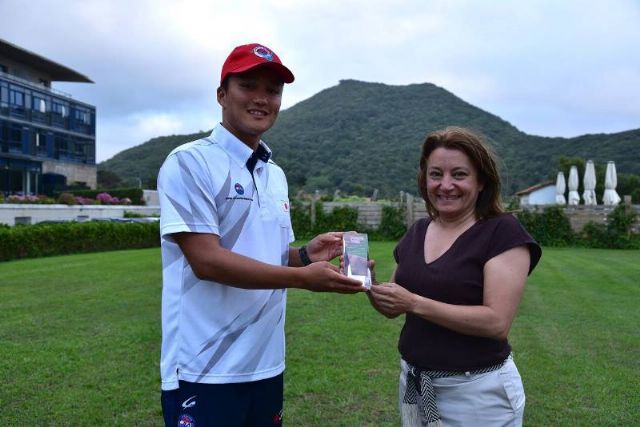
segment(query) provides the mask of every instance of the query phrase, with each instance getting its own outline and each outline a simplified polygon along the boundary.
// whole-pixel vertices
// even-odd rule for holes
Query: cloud
[[[210,129],[215,125],[206,114],[198,116],[154,111],[146,111],[132,114],[124,117],[120,116],[104,120],[98,129],[97,138],[101,143],[97,147],[97,157],[106,160],[124,150],[143,143],[155,137],[178,134],[189,134]]]
[[[186,0],[178,2],[170,0],[95,0],[88,2],[79,0],[24,2],[20,0],[1,0],[0,5],[0,37],[89,75],[97,84],[57,84],[59,88],[98,108],[98,161],[105,160],[116,147],[129,147],[146,141],[154,129],[193,133],[218,121],[221,112],[214,98],[221,66],[228,52],[236,45],[257,41],[272,47],[297,76],[294,84],[287,86],[283,100],[284,110],[345,78],[399,85],[429,82],[445,88],[466,101],[499,116],[527,132],[548,136],[620,131],[640,127],[640,56],[635,54],[640,41],[640,4],[632,0],[614,0],[607,2],[532,0],[525,2],[489,2],[478,0],[400,0],[392,2],[374,2],[362,0],[274,0],[258,1]],[[142,132],[143,122],[152,117],[165,117],[165,122]]]

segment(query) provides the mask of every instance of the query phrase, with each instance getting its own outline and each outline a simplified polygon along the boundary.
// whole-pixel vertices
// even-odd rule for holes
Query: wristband
[[[300,259],[303,265],[306,266],[312,263],[311,259],[310,259],[307,251],[306,246],[301,246],[298,251]]]

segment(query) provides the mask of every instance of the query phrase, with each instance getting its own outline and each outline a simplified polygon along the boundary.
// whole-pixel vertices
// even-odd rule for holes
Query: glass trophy
[[[363,285],[366,289],[370,289],[371,285],[371,273],[368,267],[368,234],[349,232],[343,234],[344,271],[347,276],[355,279],[361,281]]]

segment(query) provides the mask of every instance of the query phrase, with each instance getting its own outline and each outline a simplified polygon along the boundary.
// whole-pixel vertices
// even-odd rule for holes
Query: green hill
[[[369,194],[376,188],[384,195],[394,196],[401,190],[416,193],[416,176],[420,146],[428,132],[450,125],[470,127],[484,134],[501,158],[505,192],[509,194],[538,182],[555,178],[560,157],[565,156],[593,159],[598,164],[614,159],[619,173],[640,175],[640,129],[612,134],[585,135],[573,138],[547,138],[525,134],[507,122],[462,100],[446,90],[429,83],[400,86],[344,80],[336,86],[327,89],[281,112],[276,125],[263,137],[274,151],[274,159],[287,173],[292,193],[303,187],[307,190],[323,189],[331,191],[336,188],[348,193]],[[151,182],[169,151],[182,143],[201,137],[204,133],[155,138],[141,145],[124,151],[99,165],[100,169],[112,171],[128,181],[140,176]]]

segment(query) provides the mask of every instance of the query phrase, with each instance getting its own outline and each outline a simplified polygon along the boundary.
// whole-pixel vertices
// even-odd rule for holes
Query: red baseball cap
[[[245,72],[255,67],[260,66],[268,67],[276,71],[285,83],[290,83],[294,81],[294,76],[290,70],[284,66],[278,56],[270,49],[261,44],[253,43],[235,47],[225,61],[222,68],[220,83],[230,74]]]

